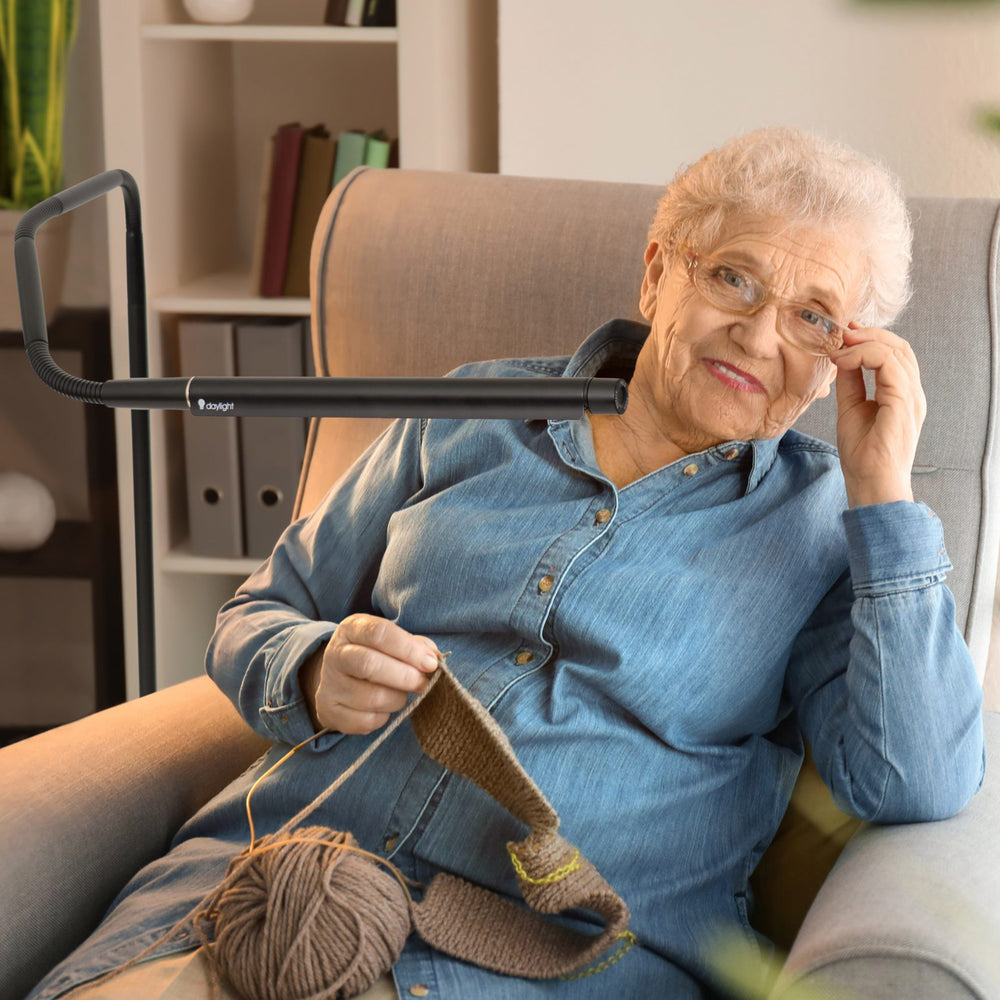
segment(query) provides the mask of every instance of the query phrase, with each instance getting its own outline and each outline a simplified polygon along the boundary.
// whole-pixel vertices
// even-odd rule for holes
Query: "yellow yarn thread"
[[[638,938],[632,931],[626,930],[617,935],[616,939],[625,941],[613,954],[599,963],[579,972],[569,975],[561,976],[560,980],[569,981],[585,978],[605,971],[619,961],[631,950],[632,946],[638,943]]]
[[[516,853],[508,846],[508,851],[511,858],[512,864],[519,879],[525,882],[538,885],[554,883],[566,877],[572,872],[582,867],[579,849],[575,850],[573,857],[564,865],[550,873],[539,878],[535,878],[528,875]]]

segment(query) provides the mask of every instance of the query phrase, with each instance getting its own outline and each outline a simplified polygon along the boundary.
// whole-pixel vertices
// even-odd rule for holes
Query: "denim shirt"
[[[629,904],[638,945],[604,972],[571,981],[514,981],[439,954],[412,935],[393,973],[401,996],[417,983],[444,1000],[521,997],[699,997],[707,977],[703,949],[718,928],[733,928],[764,949],[750,922],[749,877],[782,818],[808,739],[821,774],[842,810],[869,821],[904,822],[943,818],[960,810],[981,784],[984,767],[980,687],[955,618],[940,520],[924,504],[900,502],[848,510],[838,458],[831,446],[790,429],[781,439],[724,442],[617,488],[597,465],[589,420],[404,420],[390,426],[309,516],[288,527],[270,557],[223,608],[207,656],[208,671],[254,729],[278,745],[182,827],[170,852],[134,877],[99,930],[32,995],[46,999],[125,960],[156,939],[212,888],[249,836],[244,801],[250,784],[288,748],[313,732],[296,671],[353,611],[377,614],[436,641],[457,677],[495,716],[526,769],[560,814],[563,831]],[[479,788],[424,757],[406,724],[309,820],[347,831],[418,882],[448,870],[515,899],[520,898],[505,845],[527,831]],[[327,734],[308,745],[258,788],[252,804],[258,834],[273,831],[349,766],[374,737]],[[594,332],[572,356],[468,364],[457,375],[525,377],[630,372],[649,327],[618,319]],[[160,948],[164,953],[193,944],[180,938]]]

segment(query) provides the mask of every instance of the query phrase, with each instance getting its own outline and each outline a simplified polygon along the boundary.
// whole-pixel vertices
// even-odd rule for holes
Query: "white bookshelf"
[[[212,273],[196,278],[156,298],[151,305],[156,313],[187,313],[218,314],[247,313],[266,315],[310,316],[310,299],[297,297],[263,298],[252,291],[249,271],[240,268]]]
[[[349,28],[321,26],[239,24],[235,25],[167,24],[147,25],[141,27],[140,36],[145,39],[190,40],[252,42],[330,42],[339,44],[396,43],[399,35],[396,28]]]
[[[325,124],[333,136],[346,128],[383,129],[399,139],[402,168],[496,170],[495,2],[481,0],[398,0],[397,28],[341,28],[322,25],[325,0],[257,0],[250,20],[237,26],[192,24],[179,0],[100,0],[105,165],[129,171],[137,180],[142,204],[151,376],[176,374],[176,324],[185,315],[310,316],[308,298],[259,298],[251,288],[250,274],[264,144],[280,123]],[[153,528],[158,687],[199,675],[218,607],[256,566],[257,560],[208,558],[189,551],[180,413],[152,413]],[[118,450],[125,606],[127,682],[130,697],[138,692],[129,414],[117,411]],[[115,378],[128,377],[124,216],[120,195],[108,196],[113,359]]]

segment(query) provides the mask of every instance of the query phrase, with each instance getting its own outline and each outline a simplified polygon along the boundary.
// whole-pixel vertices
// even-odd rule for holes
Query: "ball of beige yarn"
[[[0,472],[0,550],[13,551],[29,551],[40,547],[50,538],[56,523],[56,508],[54,499],[48,489],[40,481],[16,471]]]
[[[262,837],[251,854],[244,852],[233,860],[216,908],[214,940],[206,949],[209,959],[245,1000],[295,1000],[352,997],[364,992],[397,961],[411,928],[409,897],[394,877],[361,853],[337,849],[340,844],[355,845],[352,836],[322,827],[308,827],[277,839]]]

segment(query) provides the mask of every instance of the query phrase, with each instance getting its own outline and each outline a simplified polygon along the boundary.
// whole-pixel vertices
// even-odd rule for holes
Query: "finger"
[[[913,375],[898,353],[884,345],[872,345],[865,343],[833,360],[838,367],[837,388],[838,411],[842,414],[847,413],[851,408],[865,404],[866,389],[863,374],[864,368],[874,371],[874,394],[871,402],[880,408],[890,407],[893,412],[901,414],[907,413],[914,426],[920,428],[926,415],[926,401],[918,375]]]
[[[399,691],[410,692],[421,692],[427,684],[428,672],[390,656],[371,647],[347,643],[339,645],[328,652],[334,667],[333,674],[338,673],[355,680]]]
[[[838,412],[844,413],[867,401],[867,391],[862,371],[860,367],[856,369],[839,368],[835,383]]]
[[[904,391],[909,387],[914,389],[919,387],[919,376],[915,366],[908,365],[905,355],[894,346],[879,341],[869,340],[842,349],[830,357],[840,371],[867,369],[875,374],[876,384],[893,385]]]
[[[438,668],[437,647],[426,637],[414,635],[389,620],[372,615],[358,614],[350,616],[339,625],[334,639],[339,642],[347,642],[376,649],[392,658],[411,665],[426,672],[432,672]]]
[[[915,379],[919,380],[919,366],[914,352],[909,342],[893,332],[879,328],[865,328],[850,326],[844,337],[844,347],[841,351],[845,351],[852,347],[865,343],[880,343],[892,350]]]
[[[317,693],[317,708],[323,705],[332,710],[335,706],[340,705],[355,711],[386,713],[394,713],[405,707],[409,698],[409,692],[391,688],[361,680],[347,675],[333,673],[326,680]],[[422,677],[422,683],[426,687],[427,679]]]

